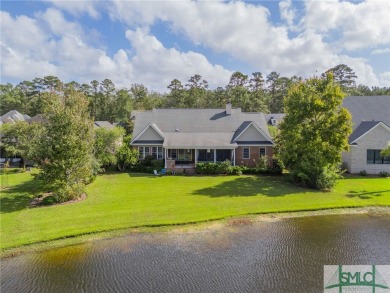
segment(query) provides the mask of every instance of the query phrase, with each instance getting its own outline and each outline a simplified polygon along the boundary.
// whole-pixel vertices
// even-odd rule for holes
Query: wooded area
[[[249,76],[239,72],[235,72],[231,75],[229,83],[225,86],[211,89],[207,81],[203,79],[201,75],[195,74],[186,83],[174,78],[167,87],[168,93],[151,92],[144,84],[132,84],[127,88],[117,88],[112,80],[106,79],[102,81],[93,80],[89,83],[80,84],[74,81],[66,83],[54,76],[46,76],[42,78],[36,78],[30,81],[23,81],[15,86],[9,83],[0,85],[0,114],[2,115],[11,110],[16,110],[24,114],[31,116],[43,113],[54,93],[65,93],[74,90],[85,94],[89,101],[88,108],[90,115],[95,121],[104,120],[112,122],[128,121],[132,110],[149,110],[153,108],[223,108],[228,100],[235,107],[241,107],[243,111],[252,112],[277,113],[284,112],[283,101],[290,87],[297,82],[304,79],[297,76],[285,77],[276,72],[272,72],[264,77],[261,72],[256,72]],[[333,72],[336,81],[347,95],[390,95],[390,87],[370,87],[363,85],[356,85],[356,76],[353,70],[346,65],[342,64],[328,70]]]

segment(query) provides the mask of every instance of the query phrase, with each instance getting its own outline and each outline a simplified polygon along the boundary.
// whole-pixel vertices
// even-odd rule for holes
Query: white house
[[[349,138],[350,151],[343,153],[343,166],[351,173],[358,173],[364,170],[369,174],[377,174],[382,171],[390,172],[390,157],[382,157],[380,153],[390,142],[390,96],[349,96],[343,100],[343,106],[348,109],[352,116],[353,126],[353,131]]]

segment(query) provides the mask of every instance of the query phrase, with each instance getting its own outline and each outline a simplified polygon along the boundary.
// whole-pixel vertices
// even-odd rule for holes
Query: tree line
[[[266,76],[259,72],[255,72],[249,76],[239,72],[234,72],[226,86],[210,89],[207,80],[203,79],[201,75],[196,74],[184,83],[177,79],[172,80],[167,87],[168,93],[159,93],[151,91],[142,84],[133,84],[128,88],[117,88],[109,78],[102,81],[93,80],[89,83],[80,84],[74,81],[65,83],[55,76],[49,76],[21,82],[15,86],[9,83],[0,85],[0,115],[13,110],[32,116],[43,113],[46,105],[50,104],[50,100],[59,94],[63,95],[71,91],[82,93],[87,97],[88,103],[87,107],[89,115],[96,121],[107,121],[114,122],[127,121],[132,110],[150,110],[154,108],[223,108],[229,100],[234,107],[241,107],[242,111],[253,112],[276,113],[284,112],[284,99],[292,85],[304,79],[298,76],[286,77],[276,72],[272,72]],[[390,95],[390,87],[370,87],[363,85],[356,85],[356,75],[352,69],[346,65],[341,64],[328,70],[320,76],[324,77],[329,72],[333,73],[335,81],[347,95]]]

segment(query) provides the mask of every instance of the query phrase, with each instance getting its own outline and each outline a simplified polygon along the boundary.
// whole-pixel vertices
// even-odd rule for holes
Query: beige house
[[[353,126],[353,132],[349,138],[350,151],[343,153],[343,166],[351,173],[358,173],[364,170],[369,174],[377,174],[382,171],[390,172],[390,157],[382,157],[380,153],[390,142],[390,96],[351,96],[344,99],[343,106],[349,110],[352,116]]]
[[[197,162],[222,162],[228,159],[234,165],[256,166],[260,157],[265,156],[272,158],[274,144],[269,133],[266,120],[262,113],[243,113],[240,108],[232,108],[230,104],[226,104],[226,109],[154,109],[150,111],[136,111],[131,114],[135,118],[132,145],[138,148],[140,159],[150,156],[165,160],[165,168],[194,168]]]

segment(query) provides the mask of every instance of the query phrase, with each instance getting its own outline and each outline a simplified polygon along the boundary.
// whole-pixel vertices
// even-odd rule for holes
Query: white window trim
[[[242,158],[245,159],[250,159],[250,147],[243,147]],[[245,158],[245,155],[244,150],[247,149],[248,149],[248,158]]]
[[[163,147],[157,146],[157,159],[163,159],[164,155],[162,154],[164,154],[164,150]],[[160,147],[161,149],[161,157],[159,157],[159,152],[160,154],[159,149]]]

